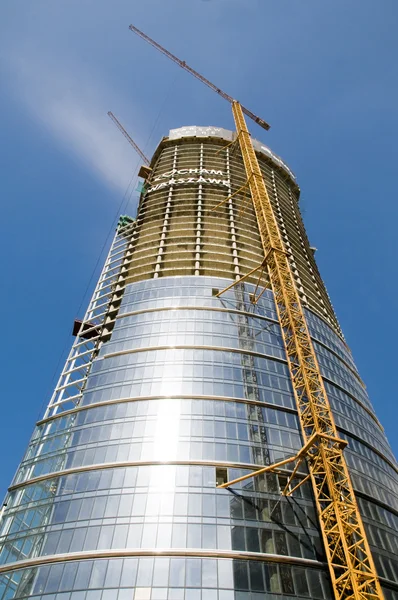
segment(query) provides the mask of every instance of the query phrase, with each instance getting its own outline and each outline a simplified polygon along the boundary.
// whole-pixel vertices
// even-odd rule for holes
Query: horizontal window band
[[[233,402],[244,404],[255,405],[297,415],[297,410],[291,408],[254,400],[224,396],[198,395],[181,395],[153,396],[127,397],[125,398],[115,399],[84,405],[59,413],[38,421],[35,426],[39,426],[65,416],[86,410],[114,404],[134,402],[144,401],[161,400],[165,399],[190,400],[218,401]]]
[[[35,477],[12,485],[8,489],[8,493],[29,485],[39,483],[51,479],[78,473],[100,470],[131,467],[160,466],[194,466],[230,468],[254,471],[261,469],[264,465],[249,463],[231,463],[227,461],[190,460],[150,461],[126,461],[94,464],[57,471]],[[291,471],[280,469],[289,475]],[[298,472],[297,477],[304,476],[306,475]],[[216,480],[214,484],[216,488]]]
[[[318,569],[326,569],[326,563],[311,559],[282,555],[259,553],[242,551],[181,548],[144,548],[131,550],[127,549],[103,550],[68,553],[38,557],[1,565],[0,568],[0,574],[12,571],[41,566],[57,563],[98,559],[127,558],[154,557],[152,558],[169,557],[185,557],[200,558],[231,559],[257,561],[296,565],[310,567]]]
[[[337,426],[337,430],[342,432],[362,443],[366,446],[388,464],[394,471],[398,472],[398,470],[396,466],[379,452],[367,443],[363,442],[356,436],[349,434],[351,433]],[[161,399],[158,397],[146,397],[148,398],[127,399],[116,401],[111,401],[104,403],[98,403],[95,405],[88,405],[87,408],[98,407],[105,405],[132,402],[146,400],[156,400]],[[216,466],[222,465],[218,461],[208,462],[210,461],[173,461],[167,464],[204,464],[208,466]],[[227,465],[232,468],[245,468],[256,469],[261,468],[261,465],[250,466],[246,463],[233,463],[221,462],[223,466]],[[166,464],[159,461],[154,461],[149,463],[144,462],[128,463],[128,466],[136,466],[152,464]],[[9,491],[21,485],[27,484],[42,478],[38,477],[33,479],[22,482],[10,487]],[[46,419],[38,423],[46,423],[62,416],[66,416],[66,413],[59,413],[61,414]],[[78,469],[96,470],[99,468],[110,468],[106,466],[99,465],[99,467],[94,466],[80,467]],[[77,409],[73,409],[67,413],[69,414],[79,412],[85,409],[85,407],[80,407]],[[180,396],[173,397],[167,396],[167,399],[180,399],[185,400]],[[46,479],[51,478],[52,473],[41,476]],[[264,406],[265,405],[258,402],[253,402],[249,404]],[[61,472],[55,472],[55,476],[66,473],[63,471]],[[266,408],[274,408],[274,405],[267,405]],[[352,451],[355,456],[360,456],[357,452]],[[294,411],[288,410],[289,413],[298,414]],[[219,396],[212,399],[220,400]],[[185,399],[195,399],[190,396]],[[206,401],[212,398],[206,397]],[[234,399],[230,399],[227,401],[235,401]],[[300,434],[299,429],[296,433]],[[198,396],[196,399],[200,399]],[[124,463],[122,466],[126,466]]]
[[[385,586],[384,587],[394,590],[398,591],[398,583],[397,581],[393,581],[380,576],[378,578],[381,584]]]
[[[256,319],[260,319],[270,323],[278,325],[278,334],[281,338],[281,334],[278,320],[267,317],[247,311],[242,311],[235,309],[217,307],[195,306],[191,306],[186,306],[165,307],[153,308],[148,308],[124,313],[116,315],[116,321],[126,317],[149,313],[158,312],[194,310],[203,311],[223,312],[235,314],[242,314]],[[314,335],[311,335],[311,339],[326,349],[338,359],[356,378],[363,387],[365,387],[360,377],[354,368],[350,365],[336,352]],[[330,330],[336,335],[332,329]],[[270,333],[274,333],[272,330]]]
[[[84,411],[102,407],[103,406],[144,401],[152,401],[169,399],[176,400],[191,400],[214,401],[228,402],[258,406],[291,414],[298,415],[297,410],[291,408],[253,400],[222,396],[184,395],[153,396],[130,397],[115,399],[79,406],[73,409],[55,414],[44,419],[37,421],[36,426],[40,426],[66,416],[72,415]],[[379,450],[358,436],[348,430],[338,426],[338,430],[361,443],[367,447],[381,458],[398,473],[398,467]]]
[[[219,352],[229,352],[241,354],[246,354],[251,356],[273,360],[286,365],[288,364],[286,359],[281,358],[266,354],[239,348],[235,348],[201,345],[166,345],[162,346],[158,346],[138,348],[127,350],[123,350],[116,352],[105,354],[101,359],[106,359],[124,355],[137,353],[141,352],[161,350],[169,350],[173,349],[180,350],[182,349],[211,350]],[[329,383],[342,391],[366,411],[379,427],[381,426],[377,418],[369,408],[358,399],[353,396],[348,390],[326,376],[322,376],[323,380]]]
[[[272,404],[240,398],[213,396],[177,395],[179,396],[167,396],[167,398],[216,400],[237,402],[262,406],[297,414],[297,410]],[[44,423],[78,411],[87,409],[98,406],[122,402],[159,399],[164,398],[164,396],[147,396],[149,397],[124,398],[95,403],[89,405],[78,407],[59,413],[38,421],[36,424],[38,426]],[[346,394],[379,424],[376,418],[362,402],[355,398],[344,388],[335,382],[325,377],[323,379]],[[180,349],[186,348],[213,349],[220,350],[217,348],[212,347],[172,346],[163,347],[142,348],[121,352],[125,354],[151,350]],[[55,407],[71,400],[73,397],[64,399],[60,402],[49,405],[47,409],[51,409]],[[367,443],[363,443],[382,456],[385,457],[377,449]],[[106,358],[119,355],[121,353],[116,353],[103,356]],[[247,351],[235,350],[235,352],[248,353]],[[271,359],[275,358],[267,355],[260,355]],[[221,351],[227,351],[232,349],[222,348]],[[287,362],[280,359],[277,359],[281,362]],[[362,439],[357,440],[362,443]]]
[[[325,349],[338,359],[352,374],[357,380],[360,385],[366,390],[366,386],[360,377],[357,371],[348,363],[336,352],[332,349],[326,344],[318,339],[313,335],[311,335],[311,340],[314,341]]]
[[[327,382],[341,391],[350,398],[368,414],[382,432],[384,434],[384,429],[374,413],[360,400],[352,395],[347,389],[340,385],[336,382],[325,376],[322,376],[322,379]],[[342,400],[339,398],[337,399],[340,401]]]
[[[306,307],[305,310],[307,310],[314,316],[318,318],[337,336],[339,340],[345,347],[351,355],[351,351],[342,334],[340,331],[340,327],[336,318],[336,326],[331,325],[325,317],[321,314],[314,310],[314,308]],[[338,327],[339,331],[336,331],[336,327]],[[324,282],[321,279],[322,283]]]
[[[220,346],[198,345],[188,345],[178,344],[176,345],[168,345],[154,346],[139,348],[135,348],[128,350],[122,350],[106,354],[98,358],[104,360],[109,358],[142,352],[161,350],[182,350],[186,349],[193,350],[210,350],[220,352],[229,352],[237,354],[242,354],[273,360],[287,365],[287,360],[275,356],[254,351],[241,348],[233,348]]]
[[[359,436],[344,428],[337,426],[337,429],[349,437],[357,441],[368,448],[377,455],[389,465],[394,471],[398,473],[398,466],[395,464],[388,458],[379,450],[375,447],[374,447],[368,442]],[[354,454],[358,457],[358,453],[353,450],[352,449],[353,454]],[[346,449],[350,450],[349,445]]]
[[[177,306],[153,308],[149,308],[118,314],[116,318],[118,320],[126,317],[155,312],[160,312],[182,310],[182,311],[191,310],[221,312],[246,315],[253,318],[264,320],[271,323],[279,325],[279,321],[262,315],[230,308],[209,306],[191,306],[188,305],[184,306]],[[278,333],[280,334],[280,329]]]
[[[355,495],[362,498],[367,501],[379,506],[389,512],[398,517],[398,510],[376,498],[364,492],[355,490]],[[371,521],[372,524],[380,522],[372,518]],[[362,515],[363,519],[367,519],[366,515]]]

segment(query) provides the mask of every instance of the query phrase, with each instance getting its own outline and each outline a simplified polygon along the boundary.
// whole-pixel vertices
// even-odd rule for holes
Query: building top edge
[[[180,139],[186,137],[214,137],[223,139],[229,142],[232,142],[236,136],[235,132],[223,128],[211,126],[192,126],[187,126],[174,129],[170,129],[168,139],[173,140]],[[297,185],[297,178],[293,172],[283,160],[268,147],[259,141],[253,138],[252,142],[255,150],[269,158],[277,165],[287,172],[287,173]]]

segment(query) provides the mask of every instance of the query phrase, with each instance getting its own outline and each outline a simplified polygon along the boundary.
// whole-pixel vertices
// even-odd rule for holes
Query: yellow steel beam
[[[383,595],[359,511],[342,447],[338,440],[336,427],[319,368],[294,278],[278,225],[246,124],[241,105],[233,101],[232,107],[241,151],[257,219],[266,262],[282,333],[305,446],[318,433],[316,441],[309,449],[306,456],[315,497],[323,540],[336,600],[361,600],[382,599]]]
[[[296,466],[290,476],[286,487],[287,487],[297,471],[298,468],[304,458],[306,458],[309,451],[313,445],[317,442],[318,438],[322,437],[334,442],[343,447],[347,445],[347,441],[324,434],[314,433],[300,450],[294,455],[286,458],[273,464],[259,469],[233,480],[224,483],[217,486],[217,488],[227,488],[240,482],[257,476],[266,472],[274,471],[275,472],[283,466],[292,462],[298,461]],[[283,493],[285,495],[286,488]]]
[[[219,203],[213,208],[209,211],[207,212],[211,212],[215,211],[224,204],[229,201],[236,195],[248,187],[248,182],[245,183],[245,184],[231,195],[226,198]]]

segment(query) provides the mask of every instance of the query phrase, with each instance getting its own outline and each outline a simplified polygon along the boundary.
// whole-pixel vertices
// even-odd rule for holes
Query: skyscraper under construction
[[[282,332],[268,274],[257,266],[265,261],[257,216],[250,197],[242,154],[232,132],[212,127],[187,127],[170,131],[155,151],[135,219],[121,216],[109,254],[84,318],[74,324],[76,339],[44,416],[37,424],[27,450],[4,501],[0,525],[0,600],[227,600],[326,599],[334,597],[312,487],[303,462],[292,481],[291,466],[267,472],[220,490],[217,486],[294,455],[304,446]],[[299,188],[290,167],[260,142],[252,141],[304,312],[340,438],[348,443],[344,453],[385,599],[398,599],[398,487],[397,464],[359,376],[316,265],[299,211]],[[305,480],[291,495],[281,494],[285,489]]]

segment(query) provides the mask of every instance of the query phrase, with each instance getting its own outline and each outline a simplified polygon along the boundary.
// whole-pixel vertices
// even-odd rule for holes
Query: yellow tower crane
[[[304,445],[295,456],[265,467],[238,479],[223,484],[218,487],[228,487],[240,481],[270,471],[277,471],[279,467],[292,462],[296,463],[282,494],[289,495],[307,480],[311,479],[335,600],[383,600],[383,595],[357,503],[344,454],[344,448],[348,442],[339,438],[332,412],[328,399],[289,260],[245,120],[244,113],[268,131],[269,125],[138,29],[130,24],[131,30],[231,103],[239,143],[247,178],[247,185],[250,191],[257,219],[264,252],[264,259],[258,267],[222,291],[219,295],[244,280],[253,272],[267,269],[283,338],[300,422]],[[304,459],[308,465],[308,475],[290,490],[290,484],[297,475],[298,467]]]
[[[120,122],[111,111],[108,111],[108,115],[121,132],[138,154],[143,161],[144,165],[141,166],[137,176],[147,179],[152,171],[153,170],[149,167],[150,161],[142,151],[123,126]]]

